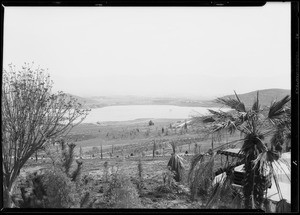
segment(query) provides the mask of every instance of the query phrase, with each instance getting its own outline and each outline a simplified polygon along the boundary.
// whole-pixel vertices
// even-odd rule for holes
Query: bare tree
[[[52,94],[51,91],[53,83],[43,69],[38,68],[33,70],[32,65],[26,64],[17,72],[15,66],[9,64],[9,70],[4,70],[3,74],[2,93],[2,141],[3,179],[4,207],[12,207],[11,196],[16,179],[20,172],[20,170],[26,162],[33,154],[47,143],[52,141],[59,137],[66,134],[76,125],[80,123],[86,117],[88,110],[82,108],[82,105],[78,103],[76,99],[62,92]]]

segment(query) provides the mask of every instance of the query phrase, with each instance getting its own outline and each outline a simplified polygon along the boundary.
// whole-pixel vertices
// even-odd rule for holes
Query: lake
[[[186,107],[167,105],[124,105],[122,106],[109,106],[101,108],[96,108],[91,110],[89,114],[83,122],[84,123],[92,123],[110,121],[125,121],[146,118],[173,119],[186,119],[194,115],[204,115],[209,113],[206,107]],[[223,112],[229,110],[228,108],[222,108]],[[208,108],[214,110],[218,110],[221,108]]]

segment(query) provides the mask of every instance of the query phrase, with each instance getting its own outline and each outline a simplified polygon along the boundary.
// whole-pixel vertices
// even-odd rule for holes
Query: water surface
[[[187,107],[168,105],[124,105],[122,106],[109,106],[101,108],[96,108],[91,110],[89,114],[83,122],[84,123],[94,123],[108,121],[125,121],[138,119],[143,118],[171,119],[187,119],[194,115],[204,115],[209,113],[206,107]],[[209,109],[218,110],[221,108],[210,108]],[[222,108],[223,111],[226,111],[226,108]]]

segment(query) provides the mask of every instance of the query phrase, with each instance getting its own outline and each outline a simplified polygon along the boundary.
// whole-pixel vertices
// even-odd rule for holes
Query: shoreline
[[[111,121],[107,121],[89,122],[83,122],[79,124],[82,125],[86,125],[90,124],[95,125],[99,125],[99,126],[107,124],[110,125],[117,124],[140,123],[147,122],[151,120],[153,121],[153,120],[161,122],[171,121],[175,121],[190,120],[190,118],[136,118],[138,119],[129,120]]]

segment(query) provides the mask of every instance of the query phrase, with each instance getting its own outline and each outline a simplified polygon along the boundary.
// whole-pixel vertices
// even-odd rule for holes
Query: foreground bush
[[[21,193],[22,199],[19,203],[19,207],[24,208],[68,208],[76,206],[76,199],[75,190],[75,186],[67,176],[60,170],[55,168],[49,170],[45,170],[41,172],[36,172],[32,174],[28,175],[26,179],[27,187],[21,185]]]
[[[75,144],[67,144],[63,141],[61,141],[61,151],[52,150],[53,147],[48,148],[47,154],[49,155],[52,160],[52,165],[50,168],[27,175],[25,182],[20,187],[22,199],[19,200],[17,206],[23,208],[70,208],[91,207],[94,200],[91,200],[88,187],[88,183],[84,183],[81,179],[81,174],[82,162],[76,161],[77,167],[73,170],[71,169],[74,159],[74,152]]]
[[[107,207],[110,208],[141,208],[142,206],[139,197],[137,189],[134,184],[130,181],[130,179],[120,174],[114,174],[107,190],[105,193],[105,200],[107,203]]]

